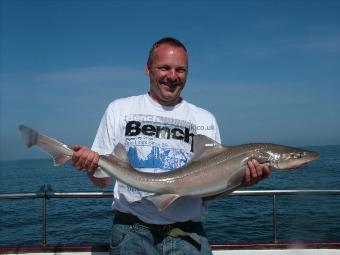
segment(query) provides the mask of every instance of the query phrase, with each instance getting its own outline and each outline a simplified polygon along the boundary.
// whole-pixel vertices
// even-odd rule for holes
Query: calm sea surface
[[[212,243],[221,242],[235,243],[250,242],[272,242],[272,198],[268,196],[261,197],[255,196],[250,197],[228,196],[223,199],[210,202],[208,214],[204,222],[209,239]],[[47,203],[47,241],[51,244],[59,244],[108,243],[112,224],[111,198],[97,198],[95,199],[50,199]],[[340,196],[298,195],[300,196],[278,196],[277,201],[278,240],[282,242],[289,241],[340,241]],[[52,166],[51,160],[23,160],[21,161],[0,161],[0,193],[38,192],[42,185],[49,184],[57,192],[68,192],[101,191],[91,184],[85,175],[66,165],[56,168]],[[264,190],[271,189],[340,189],[340,146],[308,147],[320,153],[320,159],[298,170],[289,172],[274,171],[269,178],[248,189]],[[0,200],[0,245],[29,244],[41,244],[41,209],[42,201],[38,199],[26,199],[24,200]],[[113,190],[111,186],[104,191]]]

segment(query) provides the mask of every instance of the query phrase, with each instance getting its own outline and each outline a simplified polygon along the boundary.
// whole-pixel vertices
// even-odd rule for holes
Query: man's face
[[[155,49],[151,57],[151,62],[149,66],[147,66],[146,71],[147,74],[150,78],[150,96],[155,100],[162,105],[171,106],[178,104],[180,101],[180,94],[185,85],[187,76],[188,68],[187,54],[184,49],[180,47],[176,47],[166,44],[162,44]]]

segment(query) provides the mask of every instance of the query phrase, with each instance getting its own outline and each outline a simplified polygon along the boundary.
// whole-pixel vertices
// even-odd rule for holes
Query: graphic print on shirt
[[[193,124],[187,121],[158,116],[136,114],[125,117],[125,146],[128,152],[128,156],[132,167],[139,169],[142,168],[146,171],[149,169],[155,172],[169,171],[180,167],[186,164],[190,158],[192,151],[194,131]]]

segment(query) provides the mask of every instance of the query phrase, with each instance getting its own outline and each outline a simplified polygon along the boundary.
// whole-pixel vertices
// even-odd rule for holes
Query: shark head
[[[319,154],[316,152],[306,150],[298,148],[272,144],[269,148],[267,152],[269,156],[268,163],[277,169],[283,169],[281,170],[289,169],[293,169],[298,168],[310,162],[319,158]]]

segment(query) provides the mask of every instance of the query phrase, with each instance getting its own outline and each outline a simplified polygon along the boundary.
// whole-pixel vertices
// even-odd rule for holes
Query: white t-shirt
[[[218,127],[215,117],[209,112],[183,100],[178,105],[171,107],[162,106],[152,99],[147,93],[142,95],[115,100],[108,106],[99,126],[92,148],[100,154],[111,154],[118,143],[124,144],[130,163],[132,167],[142,171],[155,172],[171,171],[184,165],[189,161],[193,154],[193,135],[202,134],[220,142],[220,136]],[[138,190],[116,180],[114,188],[114,198],[112,207],[117,210],[135,215],[144,222],[156,224],[168,224],[190,220],[199,222],[206,211],[206,204],[198,197],[183,197],[178,199],[166,209],[160,211],[146,198],[150,193]]]

